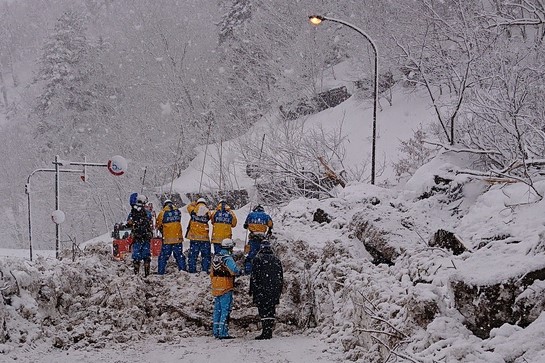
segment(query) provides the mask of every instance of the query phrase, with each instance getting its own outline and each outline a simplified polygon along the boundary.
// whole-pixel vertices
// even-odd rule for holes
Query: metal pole
[[[27,183],[25,187],[25,191],[27,195],[28,218],[28,227],[29,241],[29,245],[30,261],[34,260],[33,259],[32,248],[32,238],[31,217],[31,202],[30,189],[29,191],[30,185],[29,183],[30,177],[29,175]]]
[[[59,210],[59,163],[58,161],[59,157],[57,154],[55,157],[55,210]],[[59,248],[60,228],[60,224],[55,222],[56,240],[55,247],[55,251],[56,259],[60,258],[59,257]]]
[[[29,219],[29,236],[30,258],[32,261],[32,240],[31,217],[30,186],[30,179],[33,174],[39,171],[55,172],[55,210],[59,210],[59,185],[60,181],[59,176],[59,172],[73,172],[84,173],[84,177],[83,179],[85,182],[86,166],[92,166],[109,167],[111,160],[107,163],[88,163],[85,156],[84,162],[79,162],[61,161],[57,154],[53,163],[56,167],[53,169],[39,169],[35,170],[28,176],[26,189],[28,196],[28,205],[29,211],[28,215]],[[60,235],[60,227],[58,223],[56,223],[56,246],[55,244],[56,258],[58,259],[59,255]],[[83,170],[64,169],[60,169],[60,166],[65,166],[67,165],[79,165],[84,167]],[[114,175],[123,175],[124,170],[117,174],[110,170]]]
[[[204,172],[207,154],[208,145],[209,141],[211,128],[211,122],[212,124],[211,120],[208,126],[207,139],[205,149],[205,153],[204,155],[202,168],[200,177],[199,190],[198,194],[199,194],[200,197],[201,192],[203,176]]]
[[[376,149],[376,119],[377,115],[378,95],[378,54],[376,45],[374,41],[362,30],[354,25],[347,22],[339,19],[331,18],[324,16],[314,16],[309,16],[310,21],[317,19],[321,21],[329,20],[330,21],[342,24],[354,30],[368,40],[372,47],[374,54],[374,91],[373,116],[372,139],[372,153],[371,176],[371,184],[375,185],[375,171]],[[319,24],[319,21],[315,23],[312,24]]]
[[[372,41],[370,41],[375,54],[374,63],[374,71],[375,75],[374,82],[374,95],[373,116],[373,120],[372,143],[372,157],[371,184],[373,185],[375,184],[376,166],[376,122],[377,116],[378,94],[378,55],[376,47]]]
[[[220,194],[222,191],[222,169],[223,165],[222,164],[223,162],[222,158],[223,150],[223,140],[220,140],[220,144],[219,161],[219,188]],[[220,197],[222,197],[221,195]]]
[[[25,186],[25,192],[27,195],[28,217],[28,222],[29,244],[30,259],[32,262],[33,258],[32,235],[31,216],[31,204],[30,185],[31,178],[35,173],[40,172],[56,172],[56,169],[51,169],[42,168],[34,170],[32,173],[30,173],[27,179],[27,183]],[[80,173],[84,172],[83,170],[67,169],[59,169],[59,172],[65,172]]]
[[[73,162],[69,161],[65,162],[60,162],[56,161],[55,163],[58,163],[62,165],[70,165],[89,166],[95,166],[106,167],[109,165],[106,163],[94,163],[83,161],[85,162]]]
[[[141,190],[141,194],[143,194],[144,187],[145,183],[145,179],[147,171],[147,165],[144,170],[142,181]]]

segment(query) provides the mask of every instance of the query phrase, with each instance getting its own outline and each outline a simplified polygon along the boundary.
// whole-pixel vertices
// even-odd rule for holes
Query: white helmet
[[[206,200],[203,198],[199,198],[197,201],[197,203],[202,203],[206,204]]]
[[[227,239],[229,238],[225,239],[221,242],[222,249],[223,248],[230,249],[234,248],[235,244],[235,242],[231,239]]]
[[[137,204],[143,205],[147,204],[148,200],[148,199],[145,195],[139,194],[137,198]]]

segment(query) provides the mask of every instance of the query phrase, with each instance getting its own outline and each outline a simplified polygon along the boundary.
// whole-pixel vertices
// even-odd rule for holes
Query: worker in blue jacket
[[[245,273],[250,275],[252,267],[252,261],[255,257],[260,249],[261,245],[261,242],[268,238],[272,232],[273,224],[272,218],[266,213],[261,205],[257,205],[247,217],[243,226],[243,227],[249,231],[248,240],[249,251],[245,260]]]

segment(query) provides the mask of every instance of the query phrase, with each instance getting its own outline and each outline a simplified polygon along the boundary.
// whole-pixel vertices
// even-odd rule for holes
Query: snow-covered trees
[[[91,63],[89,57],[92,52],[92,47],[86,36],[82,17],[77,12],[68,11],[59,18],[52,34],[43,49],[43,54],[40,60],[40,69],[36,80],[45,82],[43,94],[39,97],[36,111],[43,115],[64,110],[70,110],[82,112],[88,110],[92,102],[92,92],[87,88],[90,80],[90,67]]]
[[[490,23],[490,27],[502,26],[511,27],[516,27],[526,35],[534,37],[539,42],[543,42],[545,34],[545,4],[540,0],[523,0],[518,2],[504,1],[495,1],[491,2],[494,12],[486,14]],[[526,26],[532,26],[530,29]]]
[[[544,153],[542,129],[544,121],[542,87],[545,70],[543,60],[543,25],[540,21],[543,9],[542,2],[529,0],[515,3],[450,0],[446,1],[418,0],[421,15],[413,24],[415,30],[411,36],[399,36],[398,45],[402,58],[402,69],[408,82],[425,85],[432,101],[441,131],[436,137],[451,144],[474,150],[481,156],[482,163],[475,175],[491,175],[523,180],[531,185],[531,177],[540,171],[533,166],[541,163]]]
[[[419,32],[410,39],[406,39],[406,44],[401,41],[397,43],[405,60],[404,71],[407,78],[416,84],[421,84],[427,89],[443,132],[443,136],[452,146],[456,141],[456,126],[459,115],[469,88],[473,85],[478,69],[478,62],[487,56],[494,38],[487,33],[480,23],[477,11],[478,5],[473,2],[461,1],[456,0],[445,2],[423,0],[419,1],[422,14],[421,22],[417,28]]]
[[[488,44],[487,56],[477,60],[477,71],[474,83],[470,91],[460,129],[460,143],[474,149],[494,151],[483,155],[482,159],[485,169],[495,176],[520,180],[532,185],[532,179],[539,174],[545,157],[545,140],[543,130],[545,126],[545,114],[543,88],[545,80],[545,69],[543,39],[543,25],[529,20],[544,9],[542,3],[534,1],[523,1],[518,4],[497,4],[496,14],[485,13],[487,18],[494,21],[494,26],[483,27],[495,41]],[[509,21],[505,21],[509,16],[514,17]]]
[[[314,197],[329,197],[333,195],[332,189],[337,185],[344,185],[346,174],[342,161],[344,160],[343,131],[339,130],[328,132],[322,129],[308,129],[304,122],[298,122],[281,120],[269,125],[264,135],[257,133],[248,138],[245,143],[240,145],[242,153],[246,162],[250,167],[247,171],[250,177],[255,178],[261,201],[269,203],[284,203],[299,196]]]
[[[251,4],[250,0],[234,0],[229,4],[224,5],[226,11],[218,25],[219,29],[218,30],[219,42],[220,44],[234,37],[239,28],[244,26],[244,22],[251,17]]]
[[[90,150],[88,141],[103,140],[110,127],[108,118],[112,116],[115,91],[111,89],[106,78],[110,72],[104,69],[100,56],[107,46],[99,40],[95,41],[87,37],[84,14],[74,11],[67,11],[59,18],[45,44],[39,59],[39,69],[35,80],[41,89],[33,110],[33,116],[37,121],[38,126],[35,130],[39,147],[64,155],[76,152],[81,156]]]

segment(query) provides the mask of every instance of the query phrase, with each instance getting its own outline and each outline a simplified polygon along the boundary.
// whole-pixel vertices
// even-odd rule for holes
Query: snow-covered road
[[[137,342],[124,344],[114,344],[100,349],[70,350],[61,350],[42,346],[38,346],[31,349],[27,346],[22,350],[14,350],[0,356],[0,360],[7,358],[7,362],[34,363],[40,362],[46,363],[132,363],[143,362],[166,363],[174,362],[195,363],[211,362],[216,363],[235,363],[258,362],[262,363],[313,362],[342,362],[341,355],[328,349],[328,345],[317,338],[305,336],[275,337],[268,341],[253,341],[254,334],[230,340],[219,341],[211,337],[200,337],[180,339],[169,343],[158,343],[154,340],[145,340]]]

